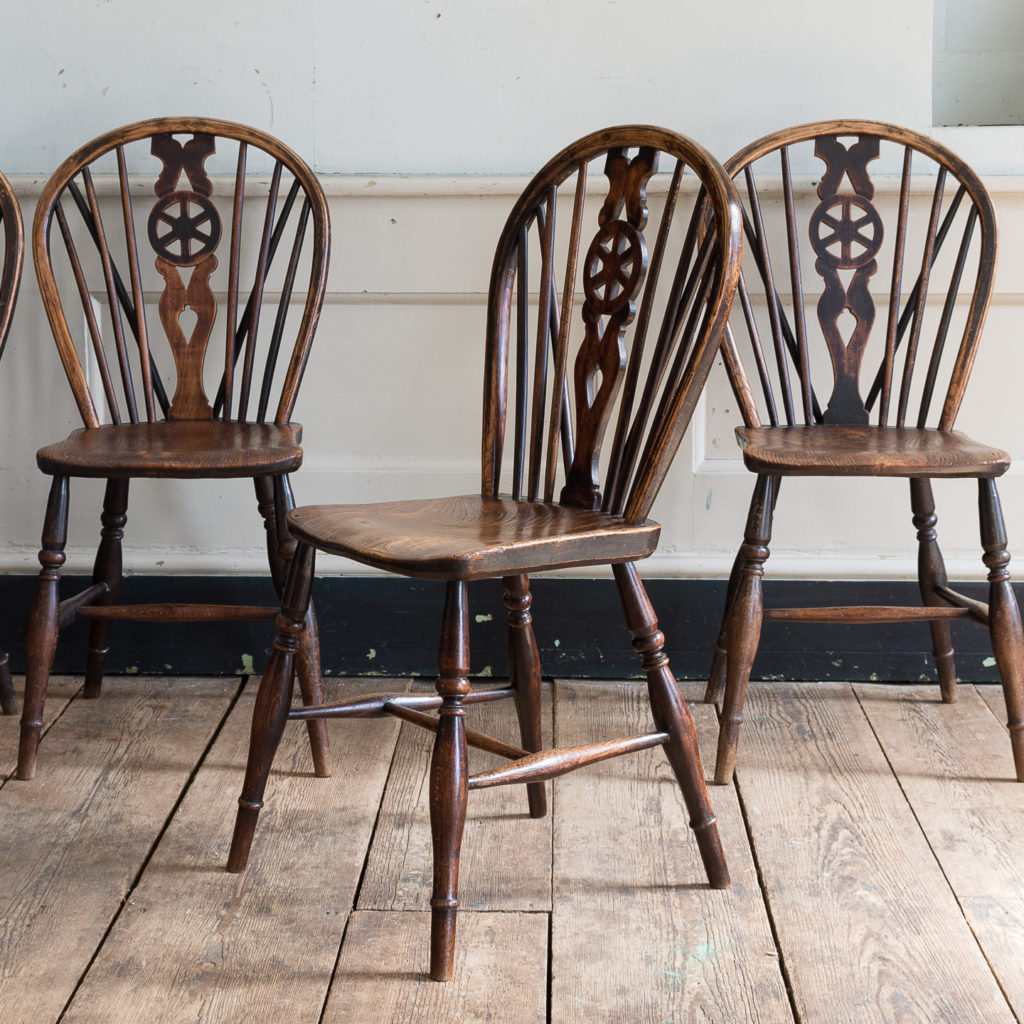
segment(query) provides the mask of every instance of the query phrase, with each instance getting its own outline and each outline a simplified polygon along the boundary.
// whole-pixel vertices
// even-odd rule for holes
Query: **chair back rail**
[[[43,302],[85,426],[125,422],[215,419],[284,423],[290,421],[325,291],[330,231],[326,199],[312,171],[295,153],[268,135],[241,125],[201,118],[158,118],[117,129],[84,146],[61,165],[43,189],[33,228],[35,261]],[[208,345],[216,336],[224,339],[223,360],[207,360]],[[214,174],[212,163],[235,171]],[[249,165],[253,153],[261,158],[254,172]]]
[[[690,419],[717,349],[735,286],[741,240],[738,200],[720,165],[700,147],[675,133],[647,126],[627,126],[594,133],[566,149],[539,172],[511,212],[496,250],[489,292],[483,443],[483,492],[596,509],[634,521],[646,517]],[[511,406],[511,458],[505,466],[507,411]]]
[[[856,424],[953,428],[975,357],[993,285],[996,251],[994,206],[977,176],[960,158],[932,139],[909,130],[872,121],[832,121],[800,126],[765,137],[734,156],[725,167],[740,187],[747,254],[739,277],[737,307],[724,342],[726,364],[747,425]],[[802,195],[792,170],[795,164],[817,179],[814,201]],[[763,402],[758,406],[745,364],[760,386]],[[816,301],[816,318],[804,315],[808,301]],[[885,174],[881,183],[871,170],[877,161]]]

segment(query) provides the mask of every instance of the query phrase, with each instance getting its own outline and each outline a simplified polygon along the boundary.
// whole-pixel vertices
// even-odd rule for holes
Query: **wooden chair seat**
[[[290,533],[318,549],[411,577],[445,580],[469,580],[574,566],[632,561],[648,557],[656,549],[661,525],[647,519],[635,523],[587,509],[473,494],[444,498],[357,505],[326,505],[299,507],[287,516]]]
[[[276,425],[271,423],[209,421],[183,421],[111,425],[75,430],[63,440],[37,451],[37,464],[45,474],[81,477],[221,478],[290,473],[301,467],[301,424]]]
[[[978,443],[959,431],[867,426],[793,426],[795,427],[737,427],[736,436],[743,450],[744,465],[753,472],[775,475],[990,478],[1002,475],[1010,466],[1010,456],[1002,450]]]

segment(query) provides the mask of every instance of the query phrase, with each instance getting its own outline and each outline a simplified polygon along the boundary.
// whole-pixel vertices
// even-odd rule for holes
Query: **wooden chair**
[[[460,845],[469,789],[526,782],[531,816],[546,814],[545,780],[609,757],[662,744],[680,784],[711,886],[726,887],[729,879],[700,764],[693,726],[664,654],[664,639],[633,563],[655,551],[660,527],[646,517],[692,414],[719,342],[734,287],[741,239],[736,199],[718,164],[700,147],[674,133],[651,127],[621,127],[595,133],[566,148],[535,177],[512,210],[498,244],[489,291],[484,395],[481,493],[441,499],[299,508],[288,514],[288,525],[298,542],[285,590],[274,650],[257,696],[249,760],[229,861],[229,871],[244,869],[274,752],[288,718],[394,716],[436,731],[430,782],[434,868],[430,977],[446,981],[452,970]],[[317,549],[410,577],[446,582],[435,696],[383,695],[290,714],[294,654],[301,641]],[[611,564],[635,647],[647,674],[654,731],[571,749],[540,751],[540,666],[532,629],[529,575],[546,569]],[[502,579],[510,636],[510,684],[495,690],[471,691],[466,581]],[[523,745],[519,748],[464,728],[465,710],[476,701],[514,697]],[[469,776],[466,746],[480,747],[511,759],[511,764]],[[556,226],[556,206],[571,212]],[[601,441],[613,425],[611,444]]]
[[[3,232],[3,264],[0,273],[0,355],[4,348],[13,317],[20,283],[23,260],[23,227],[19,206],[10,184],[4,176],[0,173],[0,226]],[[0,710],[10,716],[17,712],[17,703],[15,698],[7,653],[0,653]]]
[[[724,784],[732,778],[745,693],[764,618],[769,621],[843,623],[928,622],[943,701],[957,699],[950,620],[967,618],[988,627],[1005,694],[1017,779],[1024,781],[1024,652],[1020,617],[1009,579],[1007,544],[995,481],[1009,467],[1008,455],[953,430],[977,350],[993,284],[997,230],[992,204],[976,174],[945,147],[915,132],[869,121],[832,121],[780,131],[748,146],[726,164],[745,198],[746,259],[738,290],[740,299],[722,350],[745,425],[737,430],[746,467],[757,475],[744,538],[730,577],[726,609],[705,699],[724,702],[715,779]],[[781,479],[787,476],[908,478],[913,526],[917,532],[921,607],[762,608],[762,580]],[[989,602],[983,603],[950,590],[938,543],[931,478],[977,478],[979,488],[982,559],[988,570]],[[818,180],[815,200],[803,201],[793,185],[793,167],[810,170]],[[899,187],[877,194],[871,166],[877,158]],[[763,395],[758,405],[740,350]],[[812,296],[816,299],[817,325],[803,313]]]
[[[301,428],[291,417],[321,308],[327,271],[330,229],[325,196],[308,166],[280,142],[253,128],[200,118],[160,118],[117,129],[85,145],[60,166],[42,191],[32,231],[40,293],[84,427],[37,453],[38,466],[52,478],[39,558],[42,567],[27,636],[27,674],[17,777],[28,780],[34,773],[45,695],[59,630],[79,615],[91,619],[84,696],[99,695],[112,620],[186,622],[273,618],[277,609],[248,606],[119,604],[122,550],[130,478],[252,478],[266,530],[271,575],[279,589],[293,545],[284,529],[284,513],[294,505],[288,475],[302,464]],[[67,533],[70,477],[105,478],[101,536],[90,588],[61,602],[58,587]],[[316,622],[311,611],[299,666],[302,691],[310,704],[322,702]],[[329,774],[331,764],[323,725],[311,734],[317,774]],[[203,363],[213,337],[223,340],[224,355]]]

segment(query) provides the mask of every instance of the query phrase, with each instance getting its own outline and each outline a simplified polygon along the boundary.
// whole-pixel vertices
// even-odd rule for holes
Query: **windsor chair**
[[[705,700],[723,703],[715,780],[726,784],[733,776],[744,698],[763,620],[814,623],[929,622],[942,700],[956,701],[956,680],[950,621],[968,618],[988,628],[1005,695],[1017,779],[1024,782],[1024,637],[1008,570],[1009,554],[995,481],[1009,466],[1009,455],[954,430],[992,293],[996,251],[996,224],[991,201],[975,172],[945,147],[913,131],[868,121],[832,121],[783,130],[753,143],[728,161],[727,170],[741,186],[747,247],[735,316],[725,334],[723,355],[745,424],[736,430],[745,464],[757,477],[743,539],[729,581],[725,614],[713,661]],[[762,582],[781,479],[788,476],[907,478],[913,524],[917,532],[920,606],[763,608]],[[982,559],[988,570],[989,602],[983,603],[951,590],[938,543],[931,478],[973,478],[978,480]],[[810,167],[819,181],[814,198],[802,197],[793,167]],[[891,168],[899,189],[877,190],[870,165],[877,160]],[[816,326],[803,310],[816,297]],[[760,404],[749,377],[760,383]]]
[[[662,745],[681,787],[710,885],[726,888],[729,878],[703,776],[692,721],[664,655],[664,639],[634,563],[654,552],[661,528],[647,516],[691,416],[717,348],[733,292],[741,242],[735,194],[716,161],[697,145],[671,132],[651,127],[620,127],[591,134],[565,149],[540,171],[514,206],[498,242],[487,302],[481,493],[441,499],[297,508],[287,518],[298,545],[285,587],[277,639],[256,700],[249,760],[227,869],[244,869],[271,764],[287,718],[341,718],[393,715],[436,732],[431,766],[430,807],[434,862],[430,975],[447,981],[452,970],[460,847],[469,790],[525,782],[530,816],[546,814],[545,780],[609,757]],[[435,696],[387,694],[289,714],[294,654],[302,636],[318,549],[403,575],[446,583]],[[611,564],[632,639],[647,676],[654,729],[645,734],[568,749],[540,750],[540,663],[532,628],[529,574],[559,567]],[[474,693],[470,685],[467,580],[502,579],[508,613],[510,685]],[[464,714],[476,702],[511,697],[516,701],[521,747],[464,728]],[[512,763],[469,776],[468,746],[494,751]],[[556,225],[556,207],[572,211]],[[505,444],[507,418],[514,440]]]
[[[0,225],[3,231],[3,262],[0,274],[0,354],[2,354],[12,321],[20,283],[23,261],[23,228],[19,205],[8,180],[0,173]],[[0,711],[11,716],[18,711],[9,666],[9,656],[5,653],[0,653]]]
[[[279,591],[293,546],[284,526],[284,513],[294,505],[288,475],[302,464],[301,428],[291,417],[323,301],[331,233],[325,196],[308,166],[278,140],[246,126],[198,118],[160,118],[113,130],[82,147],[60,166],[42,191],[33,227],[35,263],[44,306],[84,427],[37,452],[38,467],[52,478],[42,535],[39,579],[27,635],[27,674],[18,768],[19,779],[34,775],[47,684],[60,628],[80,615],[91,620],[84,696],[99,696],[112,621],[203,622],[273,618],[276,608],[198,604],[121,605],[122,543],[131,478],[252,478],[265,528],[271,576]],[[58,587],[67,533],[71,477],[105,478],[100,538],[91,587],[60,601]],[[315,617],[310,609],[300,660],[300,684],[308,703],[323,702]],[[330,756],[323,724],[310,733],[317,775],[330,774]],[[204,359],[215,328],[225,347],[221,359]]]

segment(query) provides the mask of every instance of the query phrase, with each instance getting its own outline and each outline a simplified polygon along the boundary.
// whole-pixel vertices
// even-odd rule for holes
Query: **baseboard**
[[[433,676],[444,584],[392,578],[327,577],[317,580],[315,591],[325,673],[336,675]],[[849,626],[766,623],[753,674],[758,679],[915,681],[934,678],[929,631],[924,624]],[[541,579],[532,582],[535,629],[545,675],[578,678],[634,678],[639,675],[639,660],[631,649],[613,580]],[[108,662],[109,674],[231,675],[261,672],[274,636],[271,622],[170,625],[115,623]],[[705,679],[721,615],[726,583],[717,580],[651,579],[646,585],[664,632],[673,671],[681,679]],[[268,579],[252,577],[136,576],[124,580],[122,598],[140,602],[195,600],[234,603],[275,603]],[[489,581],[470,584],[472,674],[500,678],[507,675],[505,612],[499,583]],[[35,583],[35,576],[0,577],[1,643],[6,643],[15,673],[24,670],[24,636]],[[958,676],[965,681],[995,681],[997,677],[986,630],[965,621],[952,624]],[[826,604],[910,604],[918,598],[915,583],[859,581],[830,584]],[[53,671],[75,675],[83,670],[88,623],[79,619],[61,634]],[[823,584],[811,581],[774,581],[765,584],[768,605],[799,606],[822,602]],[[62,581],[62,593],[70,594],[90,581],[70,576]],[[958,584],[957,589],[984,598],[985,585]]]

